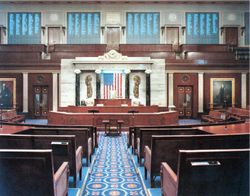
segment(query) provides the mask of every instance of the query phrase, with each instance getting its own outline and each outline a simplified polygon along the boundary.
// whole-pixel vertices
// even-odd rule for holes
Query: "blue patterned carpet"
[[[106,137],[101,133],[99,145],[92,171],[87,180],[86,186],[85,186],[83,191],[83,195],[96,195],[125,196],[129,196],[138,195],[142,196],[146,195],[139,177],[136,171],[132,161],[131,157],[128,152],[125,135],[118,137]]]

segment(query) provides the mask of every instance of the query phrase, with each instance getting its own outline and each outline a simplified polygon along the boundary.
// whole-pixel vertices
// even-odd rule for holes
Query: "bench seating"
[[[98,147],[97,136],[97,131],[96,126],[88,125],[55,125],[51,124],[47,125],[39,124],[25,124],[26,127],[39,128],[70,128],[88,128],[89,130],[89,137],[91,137],[92,141],[92,152],[94,152],[94,148],[97,147]],[[7,125],[20,126],[24,126],[23,124],[19,123],[12,123],[4,122],[3,124]]]
[[[71,135],[34,135],[14,135],[0,134],[0,149],[53,149],[54,167],[57,170],[61,164],[65,161],[69,163],[70,174],[74,179],[74,187],[76,187],[77,175],[78,173],[81,181],[82,175],[82,147],[78,147],[76,150],[75,137],[77,136]],[[56,145],[59,143],[62,145]]]
[[[68,182],[69,166],[67,162],[63,162],[58,169],[53,168],[53,163],[52,150],[32,150],[0,149],[0,166],[1,170],[0,175],[0,184],[1,196],[19,195],[20,196],[34,195],[39,196],[66,196],[68,192]]]
[[[144,150],[145,146],[151,146],[151,139],[152,135],[193,135],[204,134],[208,134],[207,132],[199,130],[200,129],[190,128],[141,128],[137,140],[137,155],[140,166],[142,163],[142,158],[144,158]]]
[[[237,120],[246,120],[250,118],[250,113],[249,109],[239,108],[235,108],[235,107],[233,108],[229,108],[228,107],[227,112],[231,118],[233,118]]]
[[[92,139],[93,138],[89,137],[89,129],[87,128],[45,128],[41,128],[37,127],[39,128],[31,128],[27,130],[17,133],[20,134],[39,135],[75,135],[76,142],[76,146],[77,148],[81,146],[82,148],[83,157],[86,158],[86,166],[88,166],[89,160],[91,163],[92,147]]]
[[[13,109],[12,110],[2,111],[2,115],[1,120],[3,122],[11,122],[15,123],[22,122],[25,120],[25,116],[23,115],[19,115],[15,112],[17,111]]]
[[[137,125],[139,126],[135,126],[129,127],[128,142],[128,147],[132,146],[132,153],[134,154],[138,153],[136,152],[137,148],[137,141],[136,143],[139,133],[140,133],[140,129],[149,128],[192,128],[193,125],[156,125],[158,126],[154,125]]]
[[[145,157],[144,164],[145,174],[145,178],[147,178],[147,171],[150,175],[150,182],[152,187],[154,181],[154,177],[160,175],[160,168],[161,162],[167,162],[172,169],[175,173],[177,172],[178,158],[178,152],[182,149],[186,150],[201,149],[216,149],[249,148],[249,134],[235,134],[231,135],[182,135],[162,136],[164,135],[158,136],[152,136],[151,147],[145,145]]]
[[[222,112],[215,110],[212,111],[211,112],[210,110],[208,115],[203,115],[201,116],[201,120],[207,122],[212,123],[223,122],[226,120],[221,118]]]
[[[177,172],[173,170],[166,161],[161,164],[161,188],[163,196],[183,196],[181,195],[190,196],[226,196],[230,195],[237,196],[249,195],[249,149],[235,149],[227,150],[224,149],[220,150],[180,150],[179,153]]]

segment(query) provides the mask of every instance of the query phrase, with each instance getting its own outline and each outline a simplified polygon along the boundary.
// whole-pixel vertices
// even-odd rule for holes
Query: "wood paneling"
[[[148,107],[142,106],[125,106],[127,107],[122,106],[106,105],[105,107],[101,106],[83,106],[79,107],[75,106],[59,107],[59,109],[58,110],[62,112],[77,113],[88,113],[88,111],[92,110],[96,110],[100,113],[129,113],[129,111],[136,111],[139,113],[150,113],[159,112],[159,107],[155,105],[151,106],[146,106]],[[168,109],[164,110],[165,111],[168,111],[166,110]],[[118,100],[119,102],[119,99]]]
[[[73,44],[75,45],[67,44],[57,44],[53,46],[52,45],[49,49],[50,54],[51,52],[51,61],[53,61],[60,62],[62,58],[67,59],[71,59],[77,57],[94,57],[102,55],[106,52],[106,44]]]
[[[241,74],[239,73],[231,73],[225,74],[221,73],[215,74],[217,73],[205,73],[204,76],[204,110],[207,111],[209,110],[210,96],[210,79],[213,78],[235,78],[235,105],[236,107],[240,107],[241,105]]]
[[[16,104],[17,112],[22,112],[23,110],[23,78],[21,73],[17,74],[13,74],[9,73],[5,74],[4,73],[0,73],[0,78],[15,78],[16,80]]]
[[[182,55],[176,59],[176,55],[173,49],[173,44],[119,44],[119,52],[123,55],[134,57],[149,57],[159,59],[157,58],[165,59],[169,69],[178,69],[181,65],[181,69],[188,66],[191,69],[197,69],[191,66],[200,66],[202,63],[202,69],[210,69],[210,66],[213,66],[212,69],[225,69],[221,66],[232,66],[228,69],[243,69],[248,70],[248,60],[235,60],[234,53],[229,50],[228,46],[223,44],[221,45],[217,44],[213,45],[199,45],[193,44],[189,45],[185,44],[180,46],[179,51]],[[36,45],[0,45],[0,69],[7,69],[4,67],[9,66],[9,70],[31,69],[37,69],[37,66],[43,66],[44,70],[59,69],[61,60],[62,58],[71,59],[77,57],[94,57],[102,55],[106,52],[107,46],[106,44],[59,44],[51,45],[47,50],[45,45],[38,44]],[[41,53],[48,51],[51,58],[43,60]],[[214,68],[215,64],[219,68]]]
[[[106,48],[106,44],[55,44],[52,51],[50,52],[94,52],[92,53],[96,52],[101,51],[105,52]]]
[[[46,46],[41,44],[17,44],[19,45],[11,44],[3,44],[5,45],[0,45],[0,52],[28,52],[26,53],[31,52],[38,52],[45,51]]]
[[[178,116],[177,112],[165,112],[157,113],[159,112],[151,113],[135,113],[134,116],[130,113],[96,113],[95,112],[94,117],[92,113],[76,113],[56,112],[49,112],[48,118],[48,122],[49,124],[53,124],[78,125],[88,125],[93,122],[94,125],[97,126],[98,130],[100,128],[104,129],[104,125],[101,121],[109,119],[119,120],[123,120],[124,122],[125,123],[121,126],[123,131],[125,127],[127,130],[129,126],[136,125],[165,125],[176,124],[178,120]]]
[[[194,73],[175,73],[174,76],[174,105],[178,106],[178,86],[187,86],[192,87],[193,91],[192,96],[193,94],[192,101],[192,109],[193,113],[192,117],[196,118],[198,114],[197,115],[198,109],[198,74]]]
[[[121,53],[127,51],[133,51],[150,52],[169,52],[173,51],[172,48],[172,44],[120,44],[120,51]]]
[[[164,58],[170,59],[174,59],[176,58],[172,48],[172,44],[120,44],[120,51],[118,51],[124,55],[134,57],[149,57],[158,59],[159,58],[166,59]]]
[[[205,45],[199,44],[182,44],[180,47],[182,51],[193,52],[225,52],[229,51],[228,45],[224,44],[203,44]]]
[[[185,52],[184,58],[190,60],[195,59],[212,60],[216,59],[217,60],[234,60],[235,58],[235,57],[234,53],[230,52]]]
[[[0,45],[0,62],[33,62],[37,63],[37,62],[41,61],[41,53],[44,52],[45,52],[45,45],[38,44],[34,44],[26,45],[21,44],[19,45]]]

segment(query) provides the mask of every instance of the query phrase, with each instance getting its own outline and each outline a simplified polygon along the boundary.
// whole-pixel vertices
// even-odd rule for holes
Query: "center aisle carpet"
[[[89,177],[88,177],[86,185],[83,192],[83,195],[100,195],[121,196],[138,195],[142,196],[146,195],[142,185],[139,177],[137,174],[133,163],[127,149],[126,137],[123,133],[122,136],[116,137],[106,137],[101,133],[100,138],[99,145],[92,171]]]

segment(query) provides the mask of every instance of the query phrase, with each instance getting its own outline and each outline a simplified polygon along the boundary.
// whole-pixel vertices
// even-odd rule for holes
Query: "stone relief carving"
[[[92,79],[91,75],[87,75],[89,76],[86,76],[85,81],[85,83],[87,87],[87,98],[91,98],[92,96],[93,91],[92,86]]]
[[[141,80],[141,79],[137,74],[136,77],[135,75],[133,79],[134,81],[134,87],[133,91],[134,95],[135,98],[139,98],[139,87]]]
[[[112,50],[108,51],[110,52],[104,54],[103,56],[99,56],[98,59],[101,60],[127,60],[128,57],[126,56],[122,56],[122,54],[117,52],[118,51]]]

